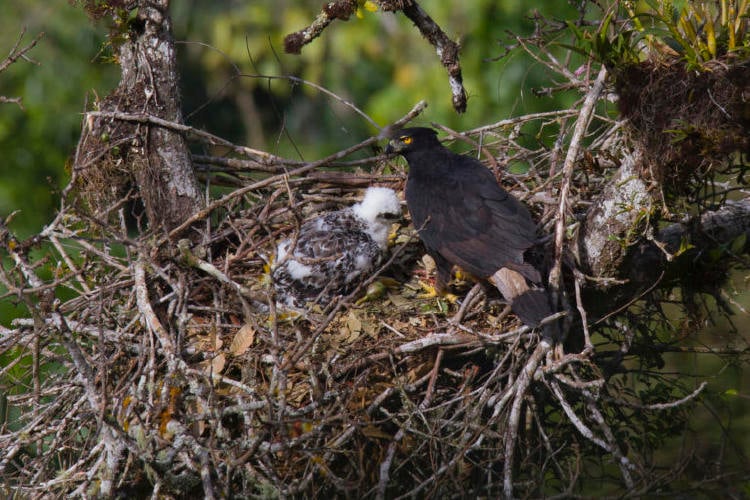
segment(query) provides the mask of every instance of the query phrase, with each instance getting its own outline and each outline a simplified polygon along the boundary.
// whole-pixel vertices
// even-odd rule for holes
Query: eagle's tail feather
[[[552,314],[548,299],[548,295],[546,291],[542,289],[528,289],[527,291],[512,299],[511,306],[512,311],[520,318],[523,323],[531,327],[537,327],[543,319]]]
[[[533,328],[538,327],[542,320],[553,313],[547,291],[541,288],[530,288],[523,275],[513,269],[502,268],[490,277],[490,281],[494,284],[510,304],[512,310],[524,324]],[[543,335],[555,342],[559,337],[559,330],[556,320],[544,326]]]

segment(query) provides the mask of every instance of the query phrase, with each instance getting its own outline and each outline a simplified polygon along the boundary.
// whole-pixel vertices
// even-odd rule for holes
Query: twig
[[[197,455],[200,461],[200,476],[202,481],[203,491],[203,498],[206,500],[212,500],[215,498],[211,475],[211,466],[208,457],[208,451],[202,448]]]
[[[480,283],[476,283],[466,295],[458,311],[450,321],[452,324],[456,325],[460,324],[469,308],[473,306],[481,297],[482,293],[482,286]]]
[[[616,445],[612,446],[594,434],[588,426],[578,417],[573,409],[567,401],[557,381],[551,380],[549,386],[569,420],[579,432],[585,438],[619,459],[618,464],[623,475],[623,479],[629,488],[633,488],[633,481],[630,472],[632,465],[620,451]],[[599,413],[594,404],[593,409]],[[599,414],[602,423],[601,414]],[[591,405],[588,409],[592,409]]]
[[[29,44],[24,47],[19,49],[21,41],[25,34],[26,30],[24,27],[15,44],[6,58],[0,64],[0,73],[7,69],[10,65],[14,63],[20,58],[25,58],[25,56],[29,51],[35,47],[38,42],[45,34],[44,32],[40,32]]]
[[[284,42],[284,46],[285,52],[292,54],[300,54],[303,46],[309,44],[316,38],[322,34],[326,27],[336,19],[347,20],[355,11],[356,7],[356,3],[348,0],[335,0],[324,4],[323,9],[315,19],[311,25],[299,31],[286,35]]]
[[[229,141],[205,131],[180,123],[164,119],[157,116],[146,113],[130,113],[115,111],[89,111],[85,113],[86,118],[84,122],[89,118],[102,118],[154,125],[204,140],[208,145],[221,146],[229,148],[233,151],[242,154],[258,158],[271,163],[285,164],[289,161],[272,154],[245,146],[239,146]]]
[[[376,490],[376,500],[382,500],[386,498],[386,491],[390,475],[390,470],[395,453],[398,446],[405,434],[404,428],[402,426],[393,438],[392,442],[390,443],[386,452],[386,456],[380,464],[379,469],[379,478]]]
[[[433,127],[448,133],[451,138],[460,140],[468,144],[477,149],[477,151],[482,153],[486,159],[493,173],[497,174],[499,167],[498,163],[495,157],[491,154],[489,150],[480,143],[468,137],[468,135],[460,133],[444,125],[437,123],[432,123]]]
[[[607,440],[610,452],[615,459],[615,461],[620,469],[623,480],[627,489],[632,491],[634,487],[634,482],[631,473],[635,468],[633,464],[621,450],[615,437],[610,427],[596,404],[594,399],[588,396],[587,391],[582,391],[587,397],[588,401],[586,405],[591,416],[594,421],[599,427]]]
[[[582,141],[594,112],[595,106],[603,90],[607,74],[606,68],[602,65],[596,80],[587,94],[579,113],[563,166],[563,181],[559,197],[559,205],[556,217],[555,234],[555,261],[549,275],[549,283],[554,296],[553,303],[557,303],[557,296],[561,289],[561,273],[566,222],[568,210],[568,202],[575,165]]]
[[[484,343],[472,336],[450,333],[434,333],[425,337],[408,342],[400,345],[390,351],[378,352],[357,360],[353,363],[349,365],[341,367],[334,372],[334,377],[339,377],[353,370],[360,369],[374,362],[385,359],[392,355],[411,354],[433,347],[440,346],[462,347],[467,348],[480,346]]]
[[[420,410],[425,410],[430,406],[434,392],[436,380],[441,367],[441,363],[445,352],[443,349],[438,349],[432,369],[429,375],[429,382],[423,399],[419,406]]]
[[[699,386],[699,387],[689,394],[684,397],[674,401],[662,403],[657,403],[645,405],[642,405],[630,403],[622,403],[631,407],[646,410],[662,410],[671,409],[684,404],[698,397],[699,394],[704,390],[707,385],[707,381],[703,381]]]
[[[584,348],[586,352],[592,352],[594,348],[590,335],[588,325],[587,314],[583,302],[581,294],[581,284],[584,278],[581,272],[577,268],[574,271],[574,282],[576,301],[577,307],[581,320],[584,337]]]
[[[152,308],[150,303],[146,281],[145,263],[142,257],[133,263],[133,274],[135,281],[135,290],[138,308],[148,328],[158,339],[162,348],[169,359],[173,359],[177,353],[173,342],[168,332],[161,323]]]
[[[565,110],[561,110],[542,112],[505,119],[491,124],[485,125],[465,131],[464,134],[469,135],[474,135],[514,126],[536,120],[552,118],[565,118],[573,116],[579,113],[570,109]]]
[[[363,118],[371,125],[377,129],[381,129],[381,127],[368,115],[351,101],[342,97],[320,85],[315,83],[295,76],[287,75],[278,76],[268,75],[244,74],[240,74],[241,77],[265,79],[270,80],[287,80],[294,83],[309,86],[339,102],[350,109]]]
[[[415,0],[405,2],[401,10],[417,27],[421,33],[435,48],[441,62],[448,72],[451,91],[453,108],[459,113],[465,112],[467,104],[467,96],[463,84],[459,56],[459,45],[450,39],[439,26],[421,7]]]
[[[376,492],[376,499],[384,499],[389,478],[391,465],[398,445],[405,435],[405,427],[401,427],[390,444],[386,453],[386,457],[381,463],[379,469],[379,479]],[[431,402],[435,384],[440,368],[444,352],[442,349],[438,349],[432,369],[429,374],[429,382],[423,398],[418,407],[419,410],[423,410],[429,407]]]
[[[33,62],[25,56],[29,51],[34,48],[40,39],[44,36],[44,32],[40,32],[29,44],[24,47],[19,49],[20,44],[25,34],[26,30],[24,27],[15,44],[11,50],[9,55],[4,60],[0,62],[0,73],[6,70],[6,69],[20,58]],[[19,106],[20,109],[24,109],[21,97],[9,97],[0,95],[0,103],[13,103]]]
[[[244,297],[249,299],[258,307],[265,308],[268,301],[268,297],[256,293],[244,286],[234,281],[212,264],[195,256],[190,247],[191,243],[190,239],[182,239],[178,241],[177,246],[185,262],[192,267],[194,267],[214,277],[219,281],[228,285],[233,288],[236,292]]]
[[[508,393],[513,395],[513,402],[507,422],[507,428],[505,432],[505,441],[503,463],[503,492],[506,498],[513,498],[513,468],[516,446],[519,436],[519,426],[521,414],[521,407],[538,366],[541,361],[552,348],[551,344],[543,340],[537,346],[535,350],[521,369],[512,388]],[[497,404],[494,413],[498,413]]]
[[[635,297],[634,297],[625,304],[610,312],[601,318],[597,320],[594,324],[596,325],[604,321],[610,317],[620,312],[625,310],[633,304],[651,292],[660,283],[664,276],[665,272],[661,270],[660,274],[654,282],[653,284],[652,284]]]

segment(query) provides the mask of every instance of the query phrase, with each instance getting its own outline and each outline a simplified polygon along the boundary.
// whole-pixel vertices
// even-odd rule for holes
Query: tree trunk
[[[122,77],[119,86],[99,104],[102,115],[88,122],[81,139],[76,160],[76,168],[85,197],[95,209],[106,211],[134,186],[144,206],[150,228],[154,231],[167,231],[177,226],[204,205],[199,186],[195,176],[188,146],[183,136],[172,130],[145,123],[123,122],[106,113],[146,114],[177,123],[183,122],[174,42],[168,10],[170,0],[138,0],[136,20],[131,22],[127,40],[119,47],[119,59]]]
[[[638,175],[642,155],[637,150],[624,157],[619,169],[599,196],[591,206],[580,229],[577,248],[581,269],[585,273],[598,279],[603,286],[614,281],[607,279],[618,277],[623,262],[631,245],[639,239],[647,227],[654,200],[646,184]]]

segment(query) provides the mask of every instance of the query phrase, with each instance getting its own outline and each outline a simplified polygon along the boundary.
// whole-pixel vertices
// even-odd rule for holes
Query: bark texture
[[[613,278],[619,275],[621,265],[627,254],[629,248],[642,234],[647,225],[654,201],[648,187],[638,174],[642,156],[637,150],[624,158],[618,171],[591,206],[579,231],[578,254],[582,271],[596,278]]]
[[[745,251],[746,243],[750,238],[750,197],[737,200],[729,200],[716,210],[707,212],[683,222],[672,224],[660,230],[655,239],[657,243],[645,241],[632,253],[629,278],[634,284],[645,284],[653,282],[657,272],[665,269],[673,274],[688,275],[695,272],[697,262],[704,257],[721,259],[736,258]]]
[[[126,123],[113,118],[94,118],[89,120],[81,140],[75,165],[84,185],[84,192],[95,209],[104,210],[134,186],[144,205],[150,228],[157,231],[165,231],[174,228],[204,205],[185,138],[174,130],[143,123]],[[169,0],[140,0],[138,4],[136,19],[131,25],[127,40],[119,47],[119,60],[122,72],[121,82],[113,92],[100,103],[100,111],[146,114],[176,123],[183,123],[175,49],[168,12]]]

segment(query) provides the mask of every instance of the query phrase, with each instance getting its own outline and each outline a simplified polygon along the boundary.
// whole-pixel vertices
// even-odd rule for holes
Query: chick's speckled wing
[[[272,272],[278,302],[295,307],[303,307],[305,302],[312,301],[323,303],[330,300],[335,296],[350,292],[360,276],[373,268],[380,260],[381,250],[367,233],[364,223],[354,215],[350,209],[330,213],[307,222],[301,228],[292,254],[287,256],[292,244],[290,239],[279,245],[279,257],[280,265]]]

